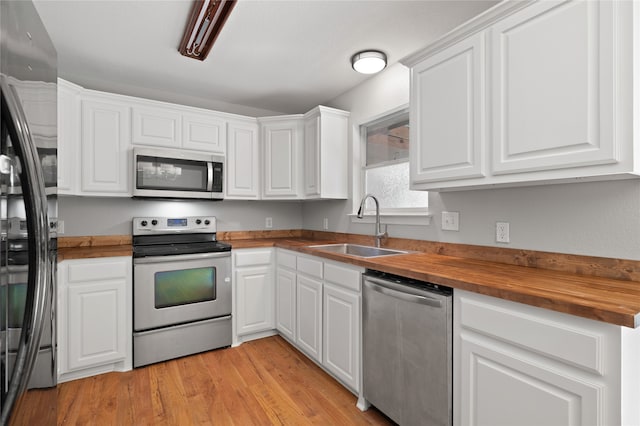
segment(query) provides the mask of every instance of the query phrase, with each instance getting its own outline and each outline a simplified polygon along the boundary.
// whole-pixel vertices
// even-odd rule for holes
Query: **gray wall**
[[[567,253],[640,260],[640,180],[578,183],[517,188],[479,190],[429,194],[429,213],[433,215],[431,226],[388,225],[389,235],[396,237]],[[351,143],[358,140],[358,126],[373,117],[409,102],[409,71],[401,65],[396,65],[332,101],[331,106],[351,111],[352,123]],[[328,217],[331,231],[369,234],[373,232],[374,225],[353,223],[347,215],[356,211],[351,201],[306,203],[303,207],[303,226],[307,229],[321,230],[323,217]],[[441,231],[441,214],[443,210],[460,212],[460,231]],[[495,243],[495,221],[510,222],[510,244]],[[352,192],[359,198],[357,176],[352,176]],[[358,153],[350,160],[356,173],[359,168]]]
[[[249,201],[226,200],[217,202],[207,201],[177,201],[142,199],[95,197],[79,197],[59,196],[58,211],[59,219],[64,221],[64,236],[131,234],[131,217],[142,216],[162,216],[213,215],[217,217],[218,231],[241,230],[265,230],[265,217],[272,217],[274,229],[298,229],[302,227],[302,206],[301,202]]]

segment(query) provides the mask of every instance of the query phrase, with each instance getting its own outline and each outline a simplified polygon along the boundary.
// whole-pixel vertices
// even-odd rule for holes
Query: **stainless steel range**
[[[216,240],[216,217],[142,217],[133,219],[133,269],[134,273],[133,360],[134,368],[157,362],[231,345],[232,339],[231,311],[232,307],[231,266],[231,246]]]

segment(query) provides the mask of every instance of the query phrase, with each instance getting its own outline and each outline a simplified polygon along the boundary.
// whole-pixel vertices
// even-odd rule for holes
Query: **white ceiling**
[[[493,5],[497,1],[425,0],[342,0],[338,1],[316,0],[239,0],[207,59],[203,62],[183,57],[177,51],[192,5],[191,0],[83,1],[33,0],[57,49],[60,76],[88,88],[253,115],[263,115],[267,112],[301,113],[332,99],[364,81],[368,77],[351,70],[350,56],[362,49],[378,49],[387,53],[390,65],[425,46],[444,33]]]

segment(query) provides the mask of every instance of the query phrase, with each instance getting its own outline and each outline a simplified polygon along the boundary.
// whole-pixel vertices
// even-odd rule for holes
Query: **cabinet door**
[[[313,359],[322,363],[322,282],[299,274],[297,276],[296,297],[297,301],[296,312],[296,342],[299,348],[305,352]]]
[[[614,130],[615,80],[615,41],[613,8],[619,7],[618,2],[606,1],[570,1],[566,2],[540,2],[507,17],[490,29],[492,61],[493,173],[500,174],[559,169],[617,162],[619,137]]]
[[[66,343],[67,354],[66,365],[61,367],[62,372],[97,366],[125,360],[128,356],[127,343],[131,338],[131,309],[127,299],[131,291],[130,257],[117,260],[111,259],[68,261],[64,267],[69,268],[61,275],[67,279],[60,284],[66,288],[66,313],[61,316],[66,322],[65,332],[61,344]]]
[[[320,116],[315,115],[305,120],[304,135],[304,191],[306,197],[320,196],[320,136]],[[337,157],[336,161],[343,161]]]
[[[282,268],[278,268],[276,278],[276,329],[283,335],[292,341],[295,341],[296,298],[296,274],[292,271]]]
[[[224,154],[226,149],[226,121],[219,117],[213,114],[182,114],[182,126],[183,132],[182,143],[182,147],[187,149],[215,153]]]
[[[226,173],[226,198],[235,199],[259,199],[259,180],[260,172],[258,134],[258,126],[256,122],[238,122],[230,121],[228,124],[228,137]]]
[[[325,282],[324,286],[323,341],[323,364],[332,373],[355,391],[359,391],[359,341],[360,319],[360,299],[357,293],[345,290]]]
[[[126,104],[121,103],[100,97],[84,97],[81,103],[82,145],[82,178],[81,189],[83,193],[96,193],[100,195],[131,196],[131,188],[129,184],[130,143],[129,134],[130,125],[129,118],[129,109]]]
[[[80,100],[78,92],[80,88],[65,81],[58,80],[58,129],[57,164],[58,194],[77,195],[79,190],[80,176],[80,154],[81,150],[80,141]]]
[[[241,268],[236,269],[235,279],[237,300],[236,299],[237,325],[237,334],[241,335],[274,329],[274,309],[272,268],[268,266],[261,267]]]
[[[602,407],[604,387],[596,383],[591,383],[537,363],[523,356],[520,351],[504,348],[500,350],[494,345],[463,335],[461,341],[461,374],[463,378],[461,382],[461,424],[492,425],[548,425],[599,424],[599,407]]]
[[[42,139],[46,140],[56,136],[57,117],[55,113],[57,101],[57,84],[40,81],[18,81],[14,80],[10,83],[18,93],[29,127],[29,129],[36,144]]]
[[[421,183],[477,177],[484,176],[483,152],[484,146],[484,34],[480,33],[450,47],[418,64],[412,69],[411,104],[411,112],[410,177],[412,186]]]
[[[132,107],[132,143],[136,144],[156,146],[161,146],[173,148],[181,148],[181,119],[180,112],[174,109],[137,105]]]
[[[298,180],[298,174],[300,125],[299,120],[285,120],[281,122],[271,122],[263,125],[264,153],[264,197],[275,198],[297,198],[299,189]]]
[[[620,330],[617,326],[468,292],[457,289],[454,293],[454,424],[501,425],[622,424],[620,414],[621,345]]]

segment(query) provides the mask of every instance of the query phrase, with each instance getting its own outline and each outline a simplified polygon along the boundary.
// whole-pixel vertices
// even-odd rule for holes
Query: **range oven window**
[[[7,327],[9,328],[20,328],[22,327],[25,308],[27,288],[27,283],[23,284],[12,284],[8,286],[2,286],[0,293],[0,313],[1,317],[0,322],[1,325],[0,330],[5,331]]]
[[[154,279],[155,307],[156,309],[214,300],[216,297],[216,267],[206,267],[204,268],[184,269],[169,271],[156,272]]]

